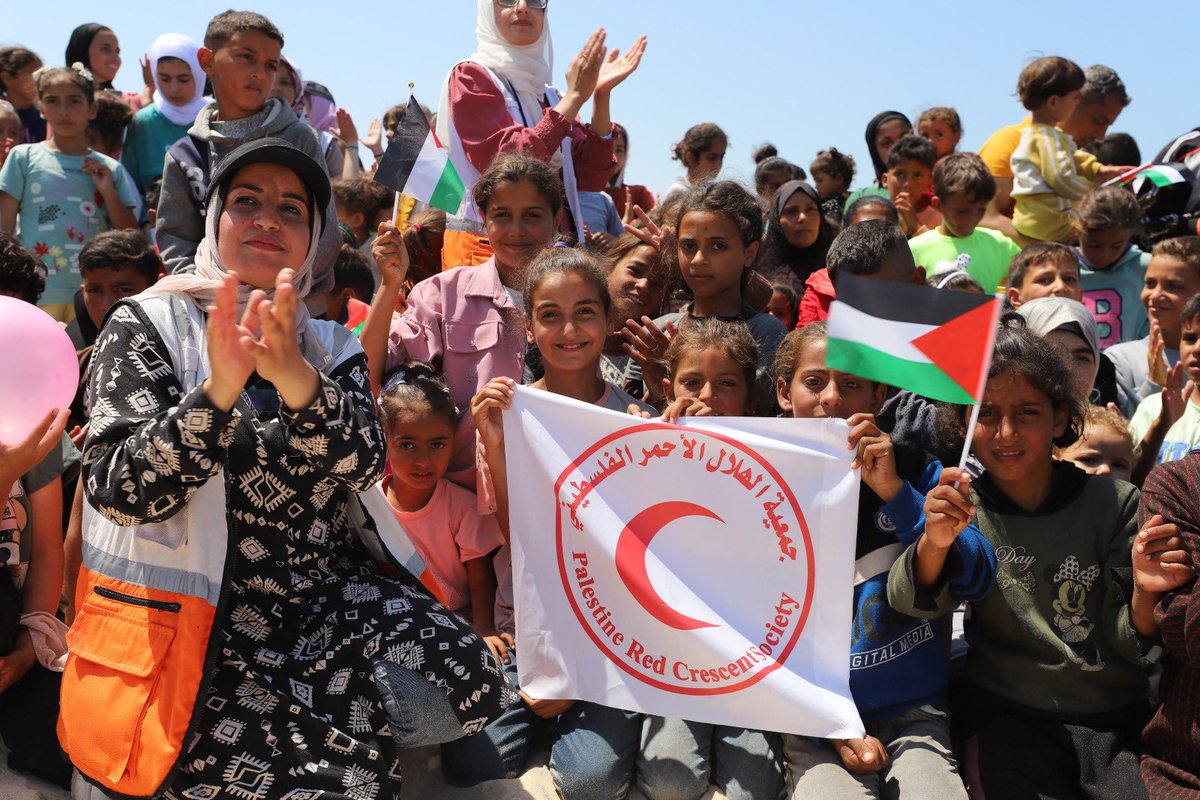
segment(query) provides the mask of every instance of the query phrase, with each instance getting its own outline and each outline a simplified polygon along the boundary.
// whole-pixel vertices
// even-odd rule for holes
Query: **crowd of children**
[[[95,526],[162,526],[213,473],[243,414],[256,417],[235,473],[245,493],[228,502],[229,528],[272,522],[295,489],[277,481],[262,453],[312,459],[317,522],[302,544],[285,550],[244,537],[230,562],[275,565],[233,595],[309,595],[349,567],[322,561],[322,508],[336,492],[370,483],[430,570],[424,585],[495,658],[484,665],[519,692],[474,717],[460,704],[461,735],[402,742],[440,743],[445,779],[458,786],[519,777],[537,743],[550,739],[550,773],[562,798],[700,798],[713,783],[731,800],[819,797],[1200,798],[1197,560],[1200,556],[1200,236],[1147,239],[1139,197],[1117,178],[1138,165],[1137,143],[1107,132],[1130,98],[1115,71],[1054,56],[1031,60],[1015,83],[1027,120],[993,134],[979,155],[958,150],[964,125],[954,108],[881,112],[866,124],[870,183],[855,190],[856,162],[832,145],[800,167],[766,144],[756,150],[753,187],[719,178],[730,140],[713,121],[690,126],[673,149],[684,173],[659,193],[628,178],[631,132],[610,117],[613,91],[638,68],[646,40],[610,59],[602,29],[591,36],[567,73],[567,92],[552,91],[545,0],[478,0],[478,52],[452,65],[434,125],[463,165],[468,197],[458,214],[411,203],[370,178],[405,108],[390,108],[365,133],[284,55],[284,32],[256,12],[218,13],[198,41],[168,32],[149,45],[145,91],[120,95],[111,87],[121,64],[117,33],[94,22],[73,30],[61,67],[20,46],[0,48],[0,293],[38,305],[66,326],[80,358],[81,388],[68,414],[50,414],[23,442],[1,442],[0,729],[12,767],[61,785],[91,783],[92,796],[267,797],[303,772],[304,740],[330,725],[322,755],[345,751],[345,763],[312,768],[313,797],[400,796],[398,772],[356,785],[379,752],[361,720],[395,701],[386,691],[352,700],[345,735],[334,696],[399,680],[390,669],[362,672],[331,641],[366,636],[358,619],[332,600],[325,627],[287,653],[245,649],[267,622],[235,610],[222,662],[189,720],[221,746],[155,755],[171,768],[154,784],[79,733],[80,660],[103,660],[90,637],[129,635],[93,621],[61,640],[100,586]],[[508,515],[511,502],[502,418],[518,384],[638,417],[745,416],[845,419],[862,483],[855,543],[850,689],[867,730],[862,739],[828,740],[657,717],[583,701],[545,700],[520,692]],[[826,327],[840,275],[1003,296],[1006,305],[975,427],[966,410],[825,366]],[[162,362],[144,298],[191,296],[209,313],[205,354],[189,374],[186,351]],[[233,697],[244,714],[308,706],[277,769],[231,749],[248,717],[220,710]],[[364,602],[414,603],[415,590],[380,601],[393,579],[354,566]],[[368,443],[377,429],[385,442],[360,459],[347,434],[317,435],[316,406]],[[307,648],[330,651],[309,672],[320,684],[271,678]],[[144,619],[153,659],[123,669],[144,679],[170,651],[163,625]],[[286,369],[308,361],[321,390],[302,412],[304,385]],[[281,330],[301,343],[286,363],[273,356]],[[284,566],[299,553],[319,564],[307,579]],[[858,657],[901,639],[912,644],[885,660]],[[251,277],[257,263],[288,263],[289,272]],[[257,769],[263,794],[247,794],[241,771]],[[405,665],[452,657],[404,649]],[[174,475],[171,494],[141,473]],[[155,594],[140,605],[171,612]]]

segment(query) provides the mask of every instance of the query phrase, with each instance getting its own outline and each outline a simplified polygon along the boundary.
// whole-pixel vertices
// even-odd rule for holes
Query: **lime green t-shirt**
[[[957,263],[979,282],[987,293],[994,293],[1006,280],[1010,261],[1020,250],[1018,245],[1000,232],[986,228],[978,227],[969,235],[961,238],[945,236],[935,229],[912,238],[909,242],[916,264],[925,267],[927,274],[933,274],[943,262]]]

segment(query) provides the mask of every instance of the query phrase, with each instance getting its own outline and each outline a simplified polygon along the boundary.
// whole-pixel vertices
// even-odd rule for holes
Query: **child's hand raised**
[[[381,120],[377,118],[371,120],[369,124],[367,134],[360,139],[360,143],[368,148],[377,158],[382,156],[384,150],[382,146],[383,129]]]
[[[672,323],[668,323],[665,330],[659,328],[649,316],[643,316],[640,322],[631,319],[626,321],[626,326],[621,332],[625,341],[621,347],[642,370],[643,381],[653,396],[651,400],[658,400],[658,388],[666,377],[666,368],[662,360],[677,329]]]
[[[1165,341],[1159,324],[1152,318],[1151,323],[1150,339],[1147,356],[1148,374],[1150,381],[1161,386],[1166,384],[1169,366],[1165,352]]]
[[[937,485],[927,495],[924,503],[925,523],[924,535],[932,545],[942,550],[948,550],[958,536],[968,526],[976,511],[969,500],[970,475],[965,471],[955,468],[947,468],[942,471]]]
[[[491,379],[471,400],[471,413],[481,442],[489,453],[503,453],[504,439],[502,416],[503,411],[511,408],[511,401],[515,393],[516,380],[505,377]]]
[[[1185,371],[1182,359],[1175,366],[1168,369],[1162,385],[1160,418],[1167,429],[1183,416],[1186,412],[1188,403],[1194,388],[1194,383],[1189,380],[1185,382]]]
[[[629,201],[631,197],[630,189],[626,189],[627,195],[626,214],[627,218],[631,212],[637,219],[639,224],[635,225],[629,218],[623,219],[624,228],[626,232],[633,235],[646,244],[657,249],[661,249],[664,233],[664,229],[655,224],[641,207],[636,205],[630,206]]]
[[[350,113],[343,108],[338,108],[336,114],[336,118],[338,129],[338,137],[345,148],[359,144],[359,135],[355,124]]]
[[[892,439],[878,428],[873,414],[859,413],[846,419],[850,429],[848,437],[849,449],[857,451],[851,469],[861,468],[861,479],[886,503],[891,501],[902,490],[904,482],[897,473]]]
[[[879,771],[890,762],[890,757],[885,747],[879,739],[869,735],[864,738],[846,739],[834,739],[830,740],[847,770],[853,775],[864,775]]]
[[[82,171],[91,177],[98,192],[105,194],[112,192],[115,188],[112,171],[106,164],[94,157],[87,157],[83,159]]]
[[[372,243],[372,255],[379,266],[381,274],[381,282],[392,288],[399,288],[405,281],[409,267],[409,257],[402,233],[391,220],[379,223],[376,239]]]
[[[1191,554],[1185,547],[1178,528],[1174,523],[1165,523],[1162,515],[1155,514],[1135,537],[1132,555],[1135,585],[1140,592],[1156,596],[1175,590],[1193,580],[1195,572]]]
[[[712,408],[697,398],[693,397],[686,398],[676,398],[669,403],[663,413],[661,419],[666,422],[677,424],[680,417],[699,416],[717,416]]]

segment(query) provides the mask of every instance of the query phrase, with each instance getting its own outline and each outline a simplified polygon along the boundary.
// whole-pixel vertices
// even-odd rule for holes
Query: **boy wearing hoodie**
[[[314,129],[301,121],[284,101],[268,98],[274,78],[280,66],[283,35],[268,19],[256,13],[230,10],[217,15],[210,22],[197,58],[211,83],[216,102],[201,110],[188,134],[167,151],[157,213],[156,240],[168,272],[190,271],[198,245],[205,235],[204,204],[210,176],[222,158],[245,142],[266,137],[280,137],[323,164],[323,158]],[[325,211],[326,219],[314,272],[313,294],[318,296],[332,287],[332,266],[341,244],[335,208],[331,200]]]

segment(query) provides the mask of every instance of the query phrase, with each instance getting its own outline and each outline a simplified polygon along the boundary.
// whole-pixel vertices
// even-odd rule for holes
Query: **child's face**
[[[1032,477],[1040,480],[1052,456],[1053,440],[1064,432],[1067,424],[1066,410],[1056,410],[1047,396],[1033,386],[1021,375],[1009,373],[990,378],[987,383],[977,425],[970,434],[972,451],[989,474],[999,483],[1019,483]]]
[[[1194,270],[1181,260],[1167,256],[1156,255],[1151,258],[1145,275],[1141,298],[1151,319],[1159,325],[1168,344],[1172,345],[1177,342],[1180,334],[1179,316],[1183,306],[1189,298],[1200,291],[1200,279]]]
[[[89,45],[88,54],[90,68],[97,83],[104,83],[112,81],[121,67],[120,47],[116,35],[111,30],[103,29],[96,34]]]
[[[20,143],[21,133],[22,128],[19,117],[11,113],[0,113],[0,165],[2,165],[14,146]]]
[[[811,342],[801,354],[790,383],[785,383],[782,377],[776,381],[777,399],[782,410],[795,418],[847,418],[858,413],[878,413],[886,393],[886,386],[845,373],[829,369],[825,364],[826,342]]]
[[[774,196],[777,190],[791,179],[790,173],[780,170],[766,173],[765,179],[761,193],[763,200],[769,204]]]
[[[846,188],[844,180],[840,177],[835,177],[821,170],[811,170],[811,175],[814,187],[822,199],[839,195],[844,192]]]
[[[882,163],[886,164],[892,147],[900,138],[911,132],[911,126],[900,119],[893,118],[877,128],[875,139],[875,149]]]
[[[114,269],[104,268],[90,270],[83,274],[81,286],[85,305],[91,320],[97,328],[101,325],[105,315],[112,306],[120,300],[145,291],[149,286],[141,273],[133,266],[124,266]]]
[[[1080,234],[1079,250],[1083,257],[1094,270],[1103,270],[1115,263],[1126,250],[1134,231],[1130,228],[1115,228],[1101,231],[1085,231]]]
[[[275,73],[272,85],[268,97],[281,99],[286,105],[291,106],[295,104],[297,91],[294,74],[286,65],[281,62],[279,70]]]
[[[1090,425],[1085,428],[1085,434],[1074,444],[1059,451],[1059,460],[1070,461],[1090,475],[1108,475],[1117,479],[1129,481],[1132,473],[1133,451],[1132,443],[1128,435],[1123,436],[1106,425],[1096,426]]]
[[[238,275],[242,283],[265,289],[273,288],[279,271],[285,268],[299,269],[305,261],[311,237],[310,220],[311,214],[307,188],[294,172],[280,164],[256,163],[241,168],[232,179],[220,216],[218,232],[218,251],[223,264]]]
[[[666,271],[660,268],[658,252],[650,246],[639,246],[620,261],[609,276],[608,289],[617,311],[616,318],[622,320],[629,319],[640,320],[644,316],[656,317],[662,304],[666,288]]]
[[[357,243],[361,246],[366,240],[370,233],[366,229],[364,216],[362,212],[349,212],[340,200],[335,196],[334,201],[336,214],[340,222],[346,225],[353,231]]]
[[[42,67],[42,62],[35,61],[13,73],[2,71],[0,75],[6,88],[8,99],[18,108],[27,108],[37,97],[36,87],[33,78],[33,73]]]
[[[682,354],[671,381],[672,399],[696,398],[710,407],[718,416],[741,416],[747,413],[750,401],[750,389],[743,368],[721,348],[712,347],[702,351]]]
[[[1046,117],[1052,120],[1056,124],[1067,121],[1072,116],[1082,97],[1082,89],[1063,95],[1056,95],[1048,98],[1041,110]]]
[[[974,198],[965,193],[960,192],[949,195],[945,200],[935,196],[932,201],[932,206],[942,214],[942,225],[949,236],[961,238],[971,235],[987,212],[988,202]]]
[[[627,161],[627,145],[623,137],[618,134],[614,137],[613,152],[615,163],[614,175],[620,172],[625,168]]]
[[[893,202],[902,194],[907,194],[914,203],[932,187],[932,173],[929,167],[915,160],[902,160],[885,174],[886,185]]]
[[[1067,362],[1071,372],[1073,391],[1074,396],[1082,402],[1087,402],[1095,382],[1099,367],[1097,357],[1087,342],[1079,335],[1067,329],[1056,329],[1046,334],[1043,338],[1048,342],[1059,347],[1067,357]]]
[[[77,137],[84,135],[89,121],[96,116],[96,105],[80,87],[68,79],[62,78],[43,84],[40,99],[40,114],[51,127],[56,137],[62,136]]]
[[[537,253],[548,245],[555,231],[556,219],[548,200],[535,185],[527,181],[501,183],[489,201],[485,217],[485,227],[502,276],[523,270]]]
[[[918,133],[930,141],[934,146],[939,159],[954,151],[961,137],[961,133],[955,133],[949,124],[943,120],[925,120],[918,123]]]
[[[740,286],[743,273],[753,262],[758,246],[756,242],[747,248],[742,242],[739,230],[730,218],[716,211],[694,210],[686,213],[681,220],[677,248],[680,269],[684,279],[693,292],[696,299],[704,301],[716,301],[741,296]]]
[[[407,413],[399,415],[397,419],[391,421],[388,427],[388,462],[391,472],[391,479],[403,487],[416,492],[432,492],[449,467],[453,450],[454,427],[439,415]]]
[[[533,293],[531,300],[532,308],[528,310],[528,340],[537,345],[548,371],[569,372],[596,371],[610,328],[601,297],[593,285],[576,272],[554,274],[544,279]]]
[[[191,102],[196,96],[198,90],[191,70],[187,63],[178,58],[166,57],[158,60],[155,75],[158,90],[170,105],[183,106]]]
[[[199,58],[201,66],[211,79],[221,118],[228,119],[239,118],[256,113],[266,101],[275,77],[280,69],[281,47],[280,43],[258,31],[237,31],[216,52],[200,47]]]
[[[527,3],[518,1],[511,7],[504,7],[493,0],[493,11],[496,24],[502,37],[508,43],[518,47],[531,45],[537,42],[544,28],[545,20],[545,9],[530,8]]]
[[[1064,297],[1082,302],[1083,292],[1080,280],[1078,263],[1065,264],[1057,260],[1032,264],[1026,269],[1021,286],[1009,289],[1010,303],[1016,307],[1035,299],[1046,297]]]
[[[727,142],[719,141],[706,150],[697,155],[689,152],[684,154],[684,161],[688,171],[688,178],[692,183],[715,179],[721,170],[727,147]]]
[[[1200,386],[1200,319],[1193,319],[1182,325],[1180,341],[1180,361],[1184,364],[1184,368],[1187,374],[1187,379]]]
[[[819,236],[821,216],[819,207],[808,194],[802,191],[795,191],[788,199],[781,210],[779,221],[786,240],[791,246],[802,249],[812,246]]]
[[[787,296],[775,290],[769,300],[766,311],[777,319],[790,331],[795,327],[797,321],[796,310]]]

